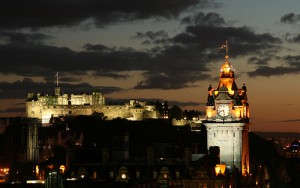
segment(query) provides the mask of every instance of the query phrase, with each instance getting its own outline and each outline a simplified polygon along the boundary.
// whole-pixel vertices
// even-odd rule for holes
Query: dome
[[[235,71],[232,65],[231,66],[231,62],[230,64],[227,60],[221,67],[220,72],[226,72],[224,73],[229,72],[227,73],[231,72],[234,72]]]
[[[220,73],[220,78],[233,78],[234,76],[234,71],[235,71],[232,65],[227,61],[221,66]]]

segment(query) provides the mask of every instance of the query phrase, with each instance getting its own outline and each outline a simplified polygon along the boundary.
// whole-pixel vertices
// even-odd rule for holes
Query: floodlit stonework
[[[107,120],[118,118],[124,118],[135,121],[149,118],[153,118],[155,119],[159,117],[159,113],[154,105],[148,105],[144,102],[137,101],[135,100],[131,100],[123,105],[105,105],[105,98],[101,92],[95,91],[91,94],[82,94],[78,95],[72,94],[61,94],[59,87],[55,87],[55,95],[43,95],[39,93],[29,93],[26,102],[26,116],[32,118],[37,118],[41,120],[44,125],[49,123],[52,117],[56,117],[72,115],[74,116],[79,115],[91,115],[96,112],[97,113],[103,113]]]
[[[248,141],[249,121],[249,105],[247,101],[247,89],[244,84],[242,88],[238,88],[235,82],[234,74],[234,70],[228,59],[228,55],[225,55],[226,60],[222,66],[221,65],[218,88],[214,89],[209,85],[208,92],[208,96],[206,106],[206,116],[203,122],[207,129],[207,143],[208,149],[213,146],[218,146],[220,149],[220,160],[221,164],[226,164],[227,168],[232,171],[236,167],[243,175],[247,175],[249,172],[249,145]]]

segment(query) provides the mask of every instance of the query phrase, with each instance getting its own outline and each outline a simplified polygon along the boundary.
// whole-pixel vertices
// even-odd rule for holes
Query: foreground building
[[[142,102],[134,100],[131,100],[123,105],[106,105],[104,96],[100,91],[95,91],[91,94],[66,94],[62,93],[60,87],[58,87],[58,81],[55,90],[55,94],[51,95],[38,93],[28,93],[26,101],[26,117],[40,119],[44,125],[50,123],[51,118],[52,118],[70,115],[91,115],[94,113],[102,113],[108,120],[116,118],[125,118],[132,121],[147,119],[156,119],[160,117],[160,115],[158,111],[154,105],[147,105],[146,102]]]
[[[239,89],[235,83],[234,70],[232,65],[228,60],[228,55],[226,52],[225,61],[220,70],[219,81],[218,87],[214,90],[210,85],[208,89],[208,95],[206,107],[206,118],[203,122],[207,129],[207,147],[218,146],[220,147],[220,162],[226,165],[231,172],[237,169],[240,172],[245,176],[249,173],[249,147],[248,142],[249,120],[249,105],[247,101],[247,89],[245,84]],[[225,48],[228,48],[227,43]]]

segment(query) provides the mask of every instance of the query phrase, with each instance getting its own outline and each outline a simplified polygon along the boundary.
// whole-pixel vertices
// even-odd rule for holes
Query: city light
[[[225,175],[226,165],[224,164],[218,164],[215,166],[215,170],[216,176],[221,175]]]
[[[59,168],[61,173],[64,174],[65,173],[65,169],[66,169],[64,165],[61,165],[60,168]]]
[[[29,184],[45,184],[45,181],[43,180],[27,180],[26,183]]]

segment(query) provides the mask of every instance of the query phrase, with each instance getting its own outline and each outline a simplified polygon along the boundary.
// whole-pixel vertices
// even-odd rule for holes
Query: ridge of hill
[[[258,135],[263,138],[268,139],[274,139],[287,138],[291,138],[296,140],[300,140],[300,133],[294,132],[254,132],[256,131],[252,132]]]

